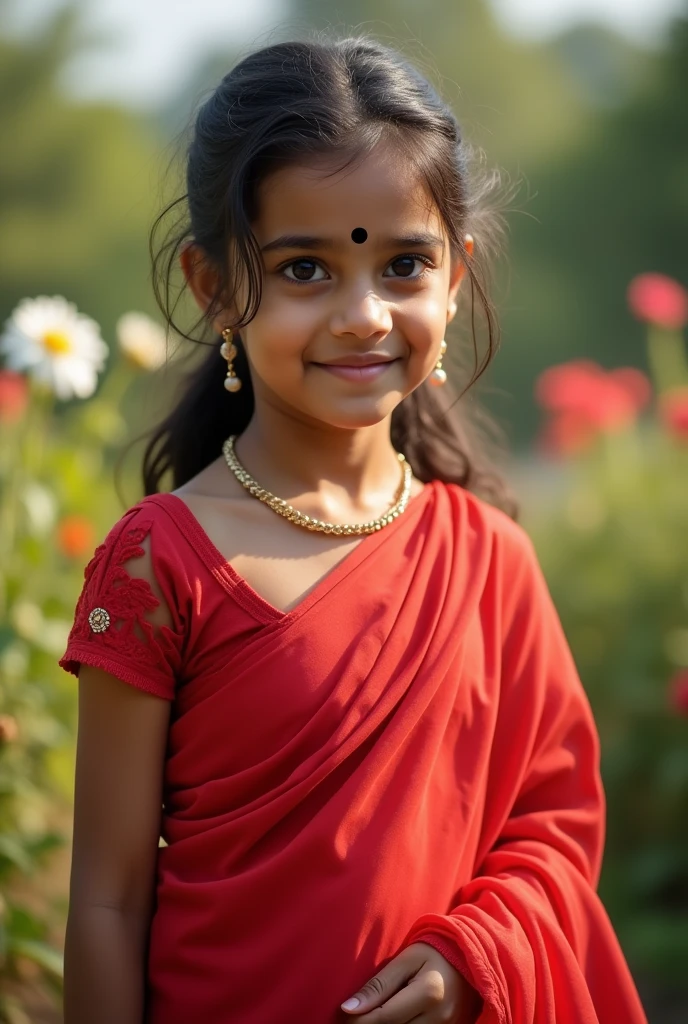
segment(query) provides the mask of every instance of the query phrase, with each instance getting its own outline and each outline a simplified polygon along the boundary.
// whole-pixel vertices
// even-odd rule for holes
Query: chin
[[[363,401],[353,403],[347,408],[336,409],[331,407],[326,410],[322,410],[318,418],[332,427],[351,430],[362,429],[375,426],[389,417],[402,400],[403,396],[395,394],[367,402]]]

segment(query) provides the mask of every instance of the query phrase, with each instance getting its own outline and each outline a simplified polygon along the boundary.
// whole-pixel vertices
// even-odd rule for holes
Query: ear
[[[220,289],[220,277],[219,273],[203,249],[195,243],[189,242],[182,250],[180,254],[180,263],[184,276],[198,306],[204,316],[208,317],[212,310],[213,315],[211,322],[218,335],[227,324],[230,315],[218,303],[218,293]]]
[[[448,311],[447,322],[450,322],[454,317],[457,311],[457,304],[456,300],[460,286],[466,273],[466,264],[462,259],[458,259],[454,268],[453,266],[448,295]],[[474,238],[468,233],[464,239],[464,247],[468,260],[472,258],[474,250]]]

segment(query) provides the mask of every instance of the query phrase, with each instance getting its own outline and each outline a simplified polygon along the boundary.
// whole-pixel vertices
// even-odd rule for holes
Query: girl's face
[[[464,267],[452,259],[442,220],[426,188],[393,147],[380,145],[361,161],[342,171],[325,161],[287,167],[266,179],[258,191],[258,217],[253,227],[265,264],[262,300],[256,317],[241,331],[251,369],[256,400],[305,421],[347,430],[372,425],[388,417],[399,402],[419,385],[435,367]]]

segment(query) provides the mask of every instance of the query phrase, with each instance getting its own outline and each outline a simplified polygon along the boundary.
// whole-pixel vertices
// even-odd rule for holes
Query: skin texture
[[[281,237],[306,236],[331,240],[325,245],[303,245],[266,251],[263,297],[257,316],[241,333],[250,363],[256,399],[255,416],[237,444],[238,457],[261,484],[309,515],[334,522],[358,522],[377,517],[391,506],[400,482],[399,465],[390,441],[390,417],[395,406],[427,377],[435,366],[465,268],[452,259],[444,227],[423,183],[407,173],[395,150],[380,146],[361,162],[341,173],[329,160],[287,168],[266,179],[259,193],[259,216],[253,231],[263,248]],[[230,474],[221,457],[179,491],[216,546],[258,593],[280,610],[289,610],[349,553],[359,541],[299,531],[248,495]],[[399,358],[376,381],[352,383],[335,378],[317,364],[349,355],[378,352]],[[190,286],[202,311],[210,307],[218,286],[218,271],[195,246],[188,246],[181,261]],[[427,234],[439,238],[440,244],[400,246],[390,239]],[[236,320],[236,309],[222,309],[212,322],[217,333]],[[351,224],[365,224],[369,239],[362,247],[351,240]],[[409,254],[424,256],[432,265],[404,258]],[[296,283],[295,274],[311,276],[310,283]],[[423,487],[414,480],[413,495]]]
[[[237,456],[262,484],[311,516],[336,522],[358,522],[380,516],[393,503],[400,483],[399,464],[389,438],[392,411],[434,368],[449,319],[453,317],[464,267],[451,257],[444,227],[424,185],[405,170],[397,152],[382,145],[342,173],[325,160],[280,170],[260,187],[255,235],[265,251],[264,291],[258,314],[241,333],[251,368],[256,403],[254,417],[237,444]],[[106,674],[84,666],[80,675],[80,713],[71,904],[66,948],[65,1024],[142,1024],[144,1012],[146,945],[152,905],[169,705]],[[297,529],[248,495],[229,472],[221,456],[178,491],[217,548],[260,595],[281,610],[293,607],[360,542],[356,538],[338,538]],[[472,992],[457,971],[430,947],[416,943],[389,964],[359,994],[362,1003],[350,1015],[368,1023],[472,1021]],[[183,253],[182,266],[199,307],[205,314],[216,291],[218,272],[192,244]],[[346,379],[325,367],[333,361],[372,355],[391,360],[383,372]],[[130,574],[155,584],[148,553],[126,565]],[[217,333],[236,320],[236,310],[226,307],[212,321]],[[366,245],[352,241],[352,225],[366,224]],[[169,614],[162,604],[150,618],[159,626]],[[295,245],[293,235],[320,240]],[[292,235],[289,246],[270,244]],[[414,480],[414,496],[423,486]]]
[[[406,949],[377,974],[342,1007],[353,1019],[364,1024],[399,1024],[410,1021],[420,1024],[441,1024],[446,1021],[455,1024],[470,1024],[477,1019],[480,1008],[478,997],[465,980],[434,948],[424,943],[416,943]]]
[[[64,1024],[134,1024],[142,1021],[144,1012],[146,944],[153,903],[155,870],[162,799],[162,777],[170,710],[168,702],[142,692],[97,669],[83,665],[79,677],[79,725],[76,762],[75,807],[70,902],[65,948]],[[144,556],[127,563],[131,575],[146,579],[156,591],[147,539]],[[169,614],[162,604],[149,617],[155,625],[170,624]]]

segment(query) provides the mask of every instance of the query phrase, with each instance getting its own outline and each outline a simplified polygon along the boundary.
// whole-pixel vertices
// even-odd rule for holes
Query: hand
[[[342,1004],[342,1009],[355,1016],[356,1024],[405,1024],[412,1021],[416,1024],[470,1024],[477,1019],[477,994],[459,972],[434,948],[424,943],[415,943],[405,949],[382,969],[353,996]]]

